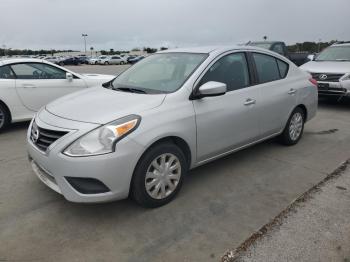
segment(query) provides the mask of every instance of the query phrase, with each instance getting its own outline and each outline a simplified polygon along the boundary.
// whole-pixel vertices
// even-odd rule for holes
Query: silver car
[[[322,51],[314,60],[307,63],[301,66],[300,68],[312,74],[313,78],[318,81],[318,91],[320,96],[331,96],[339,98],[346,97],[350,97],[350,43],[339,43],[331,46]]]
[[[162,51],[146,58],[130,68],[113,80],[101,87],[92,88],[63,97],[41,109],[32,121],[27,134],[29,158],[36,174],[46,185],[64,196],[67,200],[75,202],[101,202],[122,199],[130,196],[139,204],[148,207],[157,207],[165,204],[173,199],[180,189],[188,170],[277,135],[285,145],[294,145],[300,140],[305,122],[315,116],[317,109],[317,89],[314,81],[309,74],[302,71],[287,59],[273,52],[254,47],[242,46],[212,48],[206,47]]]

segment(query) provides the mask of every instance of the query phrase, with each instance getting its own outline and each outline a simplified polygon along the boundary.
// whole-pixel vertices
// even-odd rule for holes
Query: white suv
[[[335,96],[341,98],[350,95],[350,43],[343,43],[341,44],[335,44],[327,48],[320,53],[314,60],[307,63],[301,66],[300,68],[308,72],[317,80],[318,84],[318,91],[320,96]]]

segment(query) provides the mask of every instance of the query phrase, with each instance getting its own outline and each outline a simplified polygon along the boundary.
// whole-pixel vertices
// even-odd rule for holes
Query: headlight
[[[140,122],[141,117],[136,115],[131,115],[117,120],[100,127],[84,135],[78,139],[65,149],[63,153],[66,155],[75,157],[80,156],[89,156],[105,154],[113,152],[115,149],[115,144],[121,139],[136,129]]]

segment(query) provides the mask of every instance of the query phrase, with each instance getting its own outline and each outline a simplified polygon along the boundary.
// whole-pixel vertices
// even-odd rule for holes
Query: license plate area
[[[318,89],[323,90],[328,90],[329,88],[329,84],[327,83],[318,83]]]

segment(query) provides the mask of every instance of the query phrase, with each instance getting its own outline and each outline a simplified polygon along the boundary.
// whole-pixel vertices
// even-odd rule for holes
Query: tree
[[[161,47],[160,50],[163,51],[169,49],[166,47]]]
[[[144,47],[143,50],[144,51],[148,53],[153,53],[157,52],[157,49],[156,48]]]
[[[138,48],[133,48],[132,51],[140,51],[140,49]]]
[[[268,38],[266,35],[262,37],[264,38],[263,39],[266,41]]]
[[[94,49],[94,47],[90,47],[91,55],[91,57]]]

